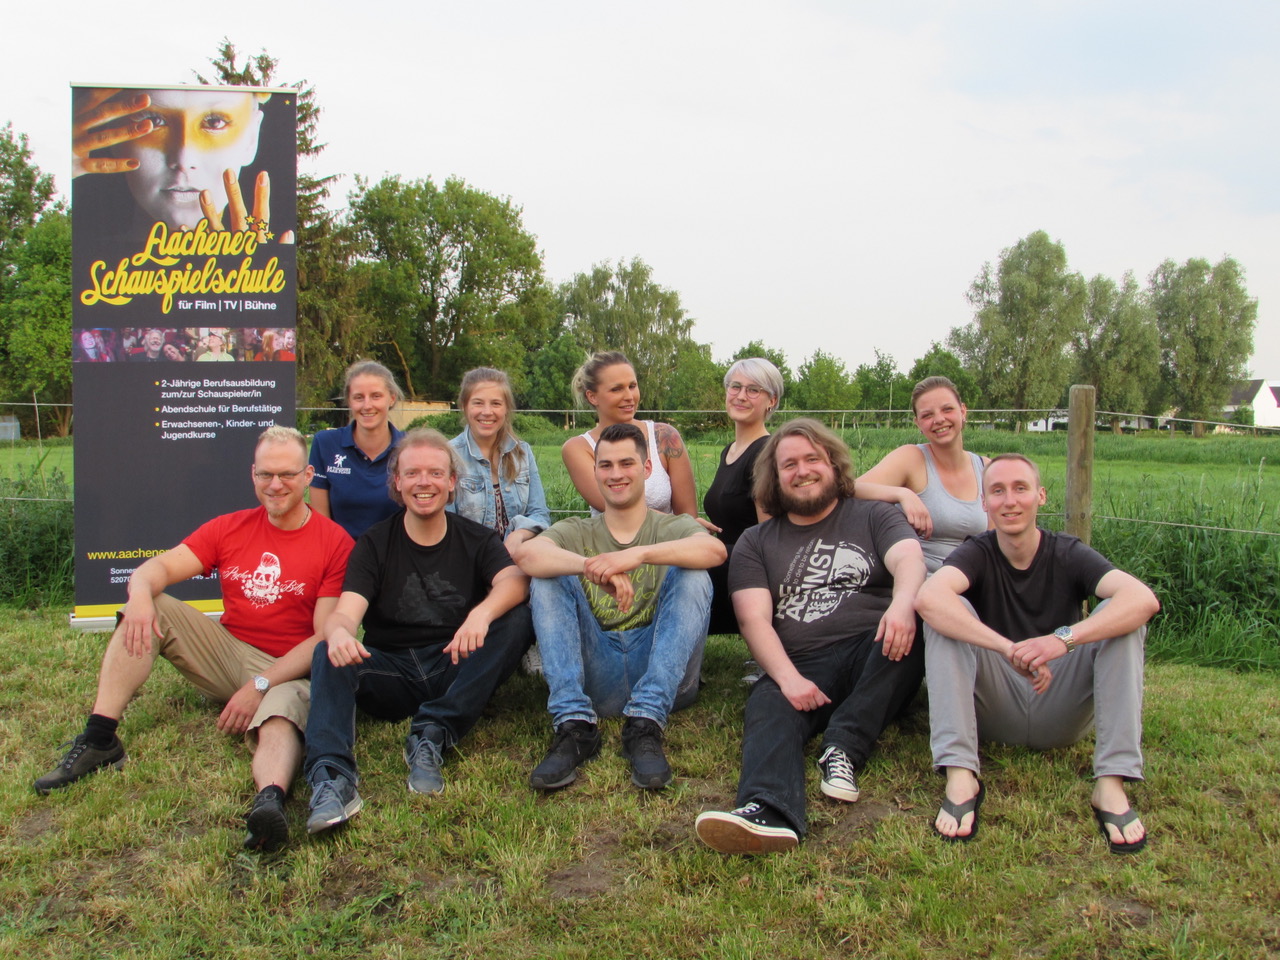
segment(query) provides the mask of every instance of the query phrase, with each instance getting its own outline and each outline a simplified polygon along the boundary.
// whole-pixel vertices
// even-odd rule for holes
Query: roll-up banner
[[[147,558],[174,547],[200,524],[216,515],[257,505],[250,475],[256,438],[267,426],[295,424],[296,222],[296,90],[242,87],[73,85],[73,344],[76,563],[73,623],[88,627],[109,624],[125,598],[129,575]],[[216,572],[172,587],[171,593],[210,613],[222,610]]]

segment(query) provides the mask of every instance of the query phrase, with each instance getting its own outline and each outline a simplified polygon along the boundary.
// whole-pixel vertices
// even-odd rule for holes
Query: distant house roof
[[[1233,388],[1228,406],[1238,407],[1252,403],[1265,381],[1261,379],[1238,382]],[[1272,388],[1273,394],[1277,388]],[[1278,399],[1280,399],[1280,394],[1277,394]]]

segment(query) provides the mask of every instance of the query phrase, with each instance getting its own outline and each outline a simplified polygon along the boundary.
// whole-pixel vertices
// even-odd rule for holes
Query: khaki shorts
[[[213,700],[225,703],[252,677],[263,672],[276,662],[276,658],[236,638],[222,626],[191,606],[167,594],[162,594],[155,600],[156,618],[162,637],[159,643],[159,655],[167,660],[202,693]],[[310,704],[310,683],[308,679],[297,679],[272,685],[263,698],[245,735],[249,744],[256,747],[258,729],[268,718],[281,717],[291,722],[302,734],[305,730]]]

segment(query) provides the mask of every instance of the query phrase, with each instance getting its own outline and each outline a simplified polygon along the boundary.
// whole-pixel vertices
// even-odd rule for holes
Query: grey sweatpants
[[[1029,680],[1020,675],[1000,653],[945,637],[925,624],[926,680],[929,694],[932,754],[935,767],[961,767],[979,773],[978,742],[989,741],[1046,749],[1077,743],[1096,724],[1094,776],[1119,776],[1129,780],[1142,780],[1141,725],[1143,671],[1146,624],[1123,636],[1084,645],[1048,664],[1053,676],[1049,689],[1037,696]]]

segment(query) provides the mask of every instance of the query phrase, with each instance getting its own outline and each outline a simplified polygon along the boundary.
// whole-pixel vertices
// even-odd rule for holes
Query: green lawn
[[[738,637],[711,638],[699,704],[672,719],[668,745],[677,780],[658,796],[635,790],[618,750],[619,723],[605,722],[606,748],[575,785],[549,797],[533,793],[525,781],[549,741],[543,682],[515,676],[446,768],[447,793],[431,800],[406,794],[400,748],[405,726],[360,722],[363,812],[348,826],[315,840],[302,835],[306,788],[288,804],[295,841],[275,858],[240,851],[242,818],[252,794],[245,750],[214,730],[216,712],[162,664],[121,725],[131,762],[58,795],[41,799],[29,787],[84,723],[105,637],[70,630],[64,610],[0,611],[0,756],[0,957],[261,958],[295,957],[516,958],[825,958],[829,957],[1280,958],[1280,672],[1246,668],[1277,665],[1277,539],[1098,520],[1094,540],[1114,559],[1157,584],[1167,609],[1153,624],[1148,647],[1164,658],[1233,663],[1245,673],[1153,661],[1148,667],[1146,709],[1147,782],[1132,794],[1153,837],[1147,852],[1125,860],[1108,854],[1087,810],[1092,742],[1043,755],[1009,747],[986,753],[982,835],[973,845],[944,845],[929,831],[943,782],[930,771],[926,715],[918,709],[888,733],[862,779],[863,799],[851,807],[822,800],[810,772],[811,836],[796,852],[768,859],[727,858],[701,847],[691,830],[698,811],[731,806],[738,769],[744,648]],[[1250,439],[1099,438],[1099,513],[1279,530],[1275,445]],[[1042,461],[1052,509],[1059,508],[1065,459],[1064,438],[975,434],[971,446],[988,454],[1011,445]],[[555,443],[536,447],[553,508],[575,506]],[[850,434],[858,467],[867,466],[910,433],[865,430]],[[691,449],[701,490],[711,481],[720,444],[707,441]],[[37,461],[30,445],[12,445],[0,453],[0,476]],[[44,465],[71,471],[71,446],[53,444]]]
[[[0,443],[0,477],[15,477],[20,473],[35,468],[42,468],[46,471],[59,470],[69,478],[73,475],[74,454],[71,440],[67,439],[37,444],[29,441]]]
[[[677,780],[657,796],[633,789],[618,749],[619,722],[605,722],[606,747],[574,786],[545,797],[527,788],[526,778],[547,745],[545,686],[538,678],[514,677],[475,731],[446,763],[447,791],[435,800],[407,794],[400,751],[405,724],[360,723],[358,747],[366,808],[351,824],[314,840],[304,835],[306,788],[289,802],[294,842],[269,859],[240,851],[242,817],[251,796],[246,753],[214,729],[215,713],[163,663],[121,725],[131,760],[121,773],[105,773],[45,799],[29,786],[59,755],[58,744],[78,732],[91,697],[103,637],[74,633],[61,612],[1,612],[6,643],[0,646],[0,739],[5,760],[0,798],[0,957],[271,958],[289,957],[522,958],[826,958],[830,957],[1255,958],[1280,955],[1280,677],[1160,664],[1149,666],[1146,715],[1147,782],[1132,793],[1153,838],[1147,851],[1130,859],[1108,855],[1087,808],[1092,743],[1044,754],[994,747],[984,757],[988,793],[979,840],[969,845],[943,845],[929,829],[943,783],[929,769],[926,717],[918,710],[888,732],[862,779],[863,797],[855,806],[823,801],[810,769],[811,837],[795,852],[764,859],[724,857],[700,846],[691,829],[697,812],[732,804],[741,729],[743,644],[736,638],[711,639],[700,701],[672,719],[668,745]]]

